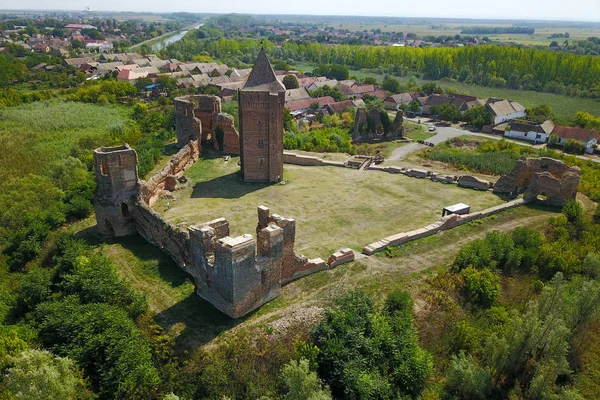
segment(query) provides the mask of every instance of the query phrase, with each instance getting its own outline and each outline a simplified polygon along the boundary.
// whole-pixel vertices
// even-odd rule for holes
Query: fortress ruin
[[[235,127],[233,116],[221,112],[221,100],[219,97],[207,95],[191,95],[175,98],[174,103],[175,109],[176,133],[178,146],[182,147],[192,141],[199,141],[202,143],[212,143],[214,148],[225,153],[235,155],[240,154],[240,137],[238,132]]]
[[[285,90],[277,80],[265,54],[261,51],[251,74],[239,96],[241,133],[236,132],[231,115],[221,113],[221,100],[214,96],[186,96],[175,99],[178,144],[180,149],[162,169],[145,181],[140,179],[137,170],[137,153],[128,145],[98,148],[93,152],[97,186],[94,201],[98,231],[113,238],[137,234],[161,249],[182,269],[193,277],[197,294],[231,317],[238,318],[279,296],[283,285],[301,277],[353,260],[354,252],[347,247],[331,255],[326,262],[320,258],[310,259],[295,253],[296,221],[270,212],[266,206],[258,206],[258,221],[255,233],[232,237],[228,221],[222,218],[187,227],[172,224],[151,208],[162,195],[175,190],[184,182],[183,175],[201,156],[203,142],[213,143],[216,149],[232,154],[239,154],[243,179],[247,182],[279,182],[282,178],[284,157],[287,163],[308,166],[325,165],[346,168],[370,169],[446,183],[486,191],[492,187],[492,183],[466,175],[459,177],[444,176],[426,171],[388,166],[371,165],[372,157],[356,162],[338,162],[283,152],[283,135],[282,116]],[[515,197],[524,191],[524,198],[465,216],[450,215],[424,228],[389,236],[364,247],[363,253],[370,255],[390,245],[405,243],[520,204],[544,194],[551,205],[561,205],[576,194],[582,170],[552,159],[520,159],[512,172],[502,177],[494,187],[494,192]],[[401,129],[401,120],[397,118],[394,128]]]
[[[294,246],[296,230],[295,220],[270,213],[269,208],[258,206],[258,221],[255,238],[250,234],[234,237],[229,236],[229,222],[221,218],[184,229],[167,222],[150,207],[153,202],[164,190],[173,190],[186,169],[196,161],[200,153],[199,141],[192,140],[179,151],[166,167],[147,181],[139,180],[137,173],[137,153],[128,145],[101,148],[94,151],[97,186],[95,197],[96,217],[99,231],[109,236],[120,237],[137,233],[169,255],[175,263],[194,278],[197,293],[227,315],[237,318],[278,296],[282,285],[309,274],[330,267],[321,259],[310,260],[294,252]]]

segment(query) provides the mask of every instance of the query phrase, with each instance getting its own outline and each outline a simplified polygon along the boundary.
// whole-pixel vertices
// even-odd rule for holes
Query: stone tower
[[[94,158],[96,181],[97,185],[94,197],[94,204],[98,230],[104,234],[116,237],[124,236],[137,233],[135,219],[132,214],[134,209],[134,203],[138,194],[137,153],[128,144],[116,147],[102,147],[94,151]]]
[[[285,102],[285,87],[278,81],[271,65],[263,49],[261,49],[253,68],[244,86],[240,89],[238,98],[239,106],[240,148],[241,166],[244,182],[278,182],[282,180],[283,172],[283,110]]]

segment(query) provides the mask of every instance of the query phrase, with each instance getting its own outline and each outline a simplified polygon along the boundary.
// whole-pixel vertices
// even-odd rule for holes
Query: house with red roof
[[[328,96],[313,98],[292,101],[285,103],[285,108],[289,109],[292,115],[295,116],[301,115],[309,111],[312,104],[316,102],[319,106],[319,110],[328,104],[335,103],[335,101],[332,97]]]
[[[584,128],[556,125],[553,130],[551,136],[554,136],[558,138],[557,145],[564,145],[569,140],[574,140],[583,143],[586,149],[586,153],[591,154],[593,153],[597,143],[600,139],[600,135],[593,129],[589,130]]]

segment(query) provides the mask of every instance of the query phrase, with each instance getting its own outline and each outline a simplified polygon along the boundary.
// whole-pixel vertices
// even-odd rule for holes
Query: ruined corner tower
[[[94,151],[94,161],[97,187],[94,196],[94,201],[98,230],[104,234],[116,237],[124,236],[137,233],[135,219],[132,214],[135,200],[138,194],[137,154],[128,144],[115,147],[102,147]]]
[[[278,81],[273,69],[262,48],[245,85],[240,89],[238,98],[239,106],[239,113],[241,168],[244,181],[249,182],[278,182],[282,180],[283,174],[283,112],[285,101],[285,87]]]

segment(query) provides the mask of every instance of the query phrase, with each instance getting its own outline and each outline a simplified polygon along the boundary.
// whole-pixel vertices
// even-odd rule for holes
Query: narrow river
[[[173,36],[169,37],[163,41],[157,43],[152,46],[152,50],[160,50],[170,44],[180,40],[189,30],[184,30]],[[205,24],[201,23],[189,29],[196,29],[204,25]]]

